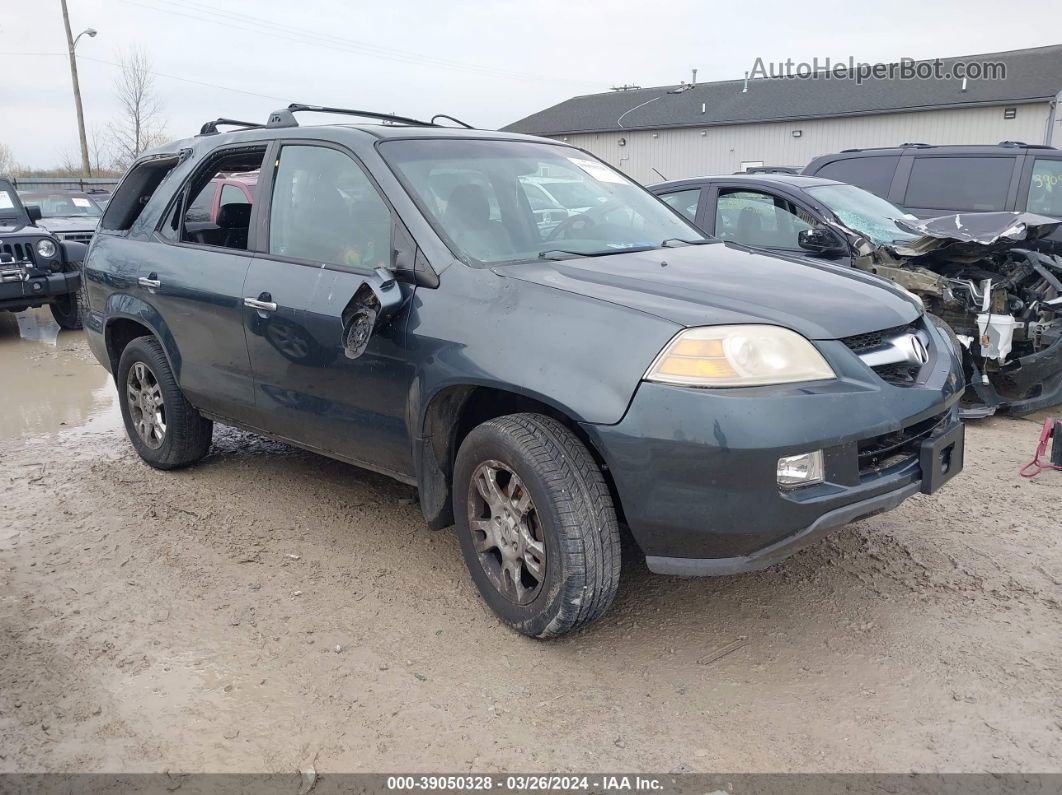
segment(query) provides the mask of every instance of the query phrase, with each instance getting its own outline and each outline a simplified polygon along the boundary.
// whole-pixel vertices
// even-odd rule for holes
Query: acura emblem
[[[928,352],[924,344],[918,336],[911,336],[911,342],[914,358],[919,365],[924,365],[928,362],[929,356]]]

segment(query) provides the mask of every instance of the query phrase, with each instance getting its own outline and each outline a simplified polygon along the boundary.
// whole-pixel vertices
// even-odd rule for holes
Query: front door
[[[391,268],[394,254],[392,240],[393,212],[357,161],[346,151],[329,145],[294,142],[282,145],[271,174],[268,202],[262,206],[268,220],[263,249],[253,260],[244,289],[247,344],[254,375],[257,426],[275,434],[350,461],[394,474],[412,475],[411,441],[406,428],[405,409],[412,373],[404,348],[404,329],[413,285],[399,283],[405,301],[400,309],[372,332],[366,347],[357,346],[352,329],[364,289],[373,281],[377,268]]]

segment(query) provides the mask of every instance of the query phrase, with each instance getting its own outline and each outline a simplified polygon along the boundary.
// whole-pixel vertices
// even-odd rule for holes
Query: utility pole
[[[60,0],[68,48],[70,66],[76,110],[83,172],[84,176],[91,176],[91,169],[78,76],[75,53],[76,42],[82,35],[87,34],[92,38],[98,32],[91,28],[79,33],[77,39],[72,36],[67,5],[67,0]]]

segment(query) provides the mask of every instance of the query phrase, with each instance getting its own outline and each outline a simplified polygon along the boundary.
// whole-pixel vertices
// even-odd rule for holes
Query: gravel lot
[[[769,571],[737,577],[687,580],[652,576],[633,552],[625,563],[620,598],[605,619],[582,633],[552,642],[533,642],[499,625],[475,595],[452,532],[425,529],[410,488],[358,469],[220,427],[211,456],[198,467],[167,475],[144,466],[124,439],[111,383],[77,333],[59,332],[40,311],[0,320],[0,771],[292,771],[314,759],[318,772],[389,770],[448,771],[1062,771],[1062,473],[1047,473],[1030,482],[1016,476],[1034,446],[1039,424],[998,417],[969,427],[967,471],[937,496],[913,498],[896,511],[849,526]]]

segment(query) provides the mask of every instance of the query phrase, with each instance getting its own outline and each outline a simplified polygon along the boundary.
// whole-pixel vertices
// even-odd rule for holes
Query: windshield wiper
[[[688,245],[703,245],[711,242],[710,239],[688,240],[676,237],[668,238],[661,242],[661,247],[676,247],[672,244],[678,243]]]
[[[569,255],[575,257],[599,257],[627,253],[648,251],[657,248],[654,246],[640,246],[633,247],[610,249],[606,249],[595,251],[578,251],[562,249],[549,249],[541,252],[536,256],[540,259],[560,260],[565,257],[554,256],[558,254]]]

